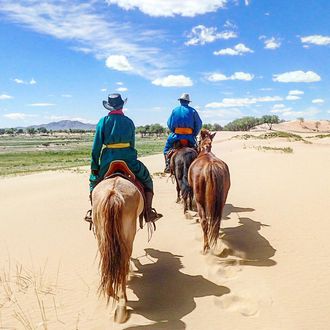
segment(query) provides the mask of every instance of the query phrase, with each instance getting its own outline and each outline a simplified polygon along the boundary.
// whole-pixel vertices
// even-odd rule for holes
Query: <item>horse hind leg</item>
[[[206,218],[205,218],[201,220],[201,224],[203,231],[204,241],[203,245],[203,249],[202,253],[205,254],[209,251],[210,248],[209,244],[208,235],[208,223]]]
[[[208,235],[208,224],[204,208],[203,207],[201,204],[196,202],[201,225],[203,232],[203,247],[202,254],[206,254],[210,248],[209,244]]]
[[[121,286],[121,288],[118,297],[118,301],[115,312],[114,317],[115,322],[118,323],[124,323],[128,320],[129,316],[129,312],[127,309],[127,304],[126,287],[126,283],[125,286]]]
[[[179,182],[177,178],[176,177],[176,182],[177,198],[176,203],[180,203],[181,199],[180,194],[181,194],[181,190]]]

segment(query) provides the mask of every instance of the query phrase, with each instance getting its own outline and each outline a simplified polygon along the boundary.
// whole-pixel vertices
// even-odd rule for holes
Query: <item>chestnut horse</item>
[[[137,187],[129,181],[119,176],[102,180],[94,189],[92,195],[93,204],[92,209],[93,223],[95,227],[95,232],[98,243],[98,247],[100,255],[100,261],[99,265],[101,276],[101,280],[99,292],[104,294],[107,298],[107,303],[113,297],[118,303],[115,313],[115,321],[119,323],[125,322],[128,318],[128,313],[126,307],[127,300],[126,291],[126,284],[129,271],[129,263],[132,252],[133,244],[137,228],[137,219],[142,212],[144,207],[144,202],[143,197]]]
[[[190,164],[195,160],[197,156],[197,152],[195,149],[188,147],[181,147],[174,152],[171,158],[170,166],[171,174],[174,174],[176,182],[177,198],[177,203],[180,202],[182,196],[184,207],[184,214],[188,209],[192,210],[193,193],[191,188],[188,183],[188,172]]]
[[[227,164],[215,156],[211,151],[212,143],[215,133],[211,134],[208,130],[202,129],[200,136],[198,157],[194,160],[189,169],[188,178],[189,185],[192,187],[196,203],[198,213],[203,231],[204,237],[203,253],[205,253],[211,248],[209,247],[215,245],[219,236],[222,214],[230,186],[230,174]]]

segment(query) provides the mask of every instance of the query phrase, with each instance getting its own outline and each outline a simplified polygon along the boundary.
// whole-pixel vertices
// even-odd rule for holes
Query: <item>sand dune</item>
[[[7,329],[185,329],[197,330],[204,329],[320,330],[329,328],[330,272],[329,218],[330,186],[330,139],[311,139],[312,143],[290,142],[282,139],[264,140],[230,139],[237,133],[223,132],[217,134],[213,152],[228,163],[231,173],[232,184],[229,194],[222,223],[222,239],[214,252],[222,252],[221,257],[215,254],[201,255],[202,239],[201,229],[195,218],[185,219],[181,205],[176,203],[175,186],[168,177],[154,175],[155,193],[155,208],[165,215],[157,224],[157,229],[149,243],[147,230],[139,230],[134,245],[132,264],[134,271],[128,290],[129,304],[133,310],[127,324],[119,325],[113,323],[111,305],[107,307],[104,299],[97,294],[99,279],[96,241],[82,217],[89,206],[88,195],[88,169],[37,174],[0,180],[1,208],[0,237],[0,329]],[[152,173],[161,172],[163,168],[162,154],[143,158]],[[292,147],[293,153],[259,149],[265,145],[272,147]]]

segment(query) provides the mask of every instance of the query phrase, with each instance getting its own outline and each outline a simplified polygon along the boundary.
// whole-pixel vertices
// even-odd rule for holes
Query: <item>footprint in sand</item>
[[[235,295],[228,294],[219,298],[215,297],[215,305],[218,306],[223,309],[235,312],[238,312],[244,316],[251,317],[251,316],[255,316],[258,314],[260,307],[259,309],[259,304],[251,299],[246,297],[242,297]]]
[[[223,265],[225,264],[218,265],[220,264],[210,266],[208,272],[210,278],[218,282],[217,280],[230,279],[236,277],[238,272],[240,272],[242,269],[239,263],[233,263],[230,265]]]

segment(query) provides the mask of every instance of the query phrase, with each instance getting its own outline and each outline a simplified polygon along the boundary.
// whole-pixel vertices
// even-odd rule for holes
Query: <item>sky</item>
[[[204,123],[217,123],[224,125],[232,120],[246,116],[276,115],[285,120],[294,120],[300,117],[317,120],[330,119],[330,1],[324,0],[89,0],[82,1],[71,0],[0,0],[0,127],[22,127],[67,119],[95,123],[108,112],[101,104],[109,94],[119,92],[127,101],[124,111],[134,121],[136,126],[154,123],[165,125],[172,109],[178,105],[178,97],[183,93],[189,93],[192,101],[190,105],[197,109]]]

